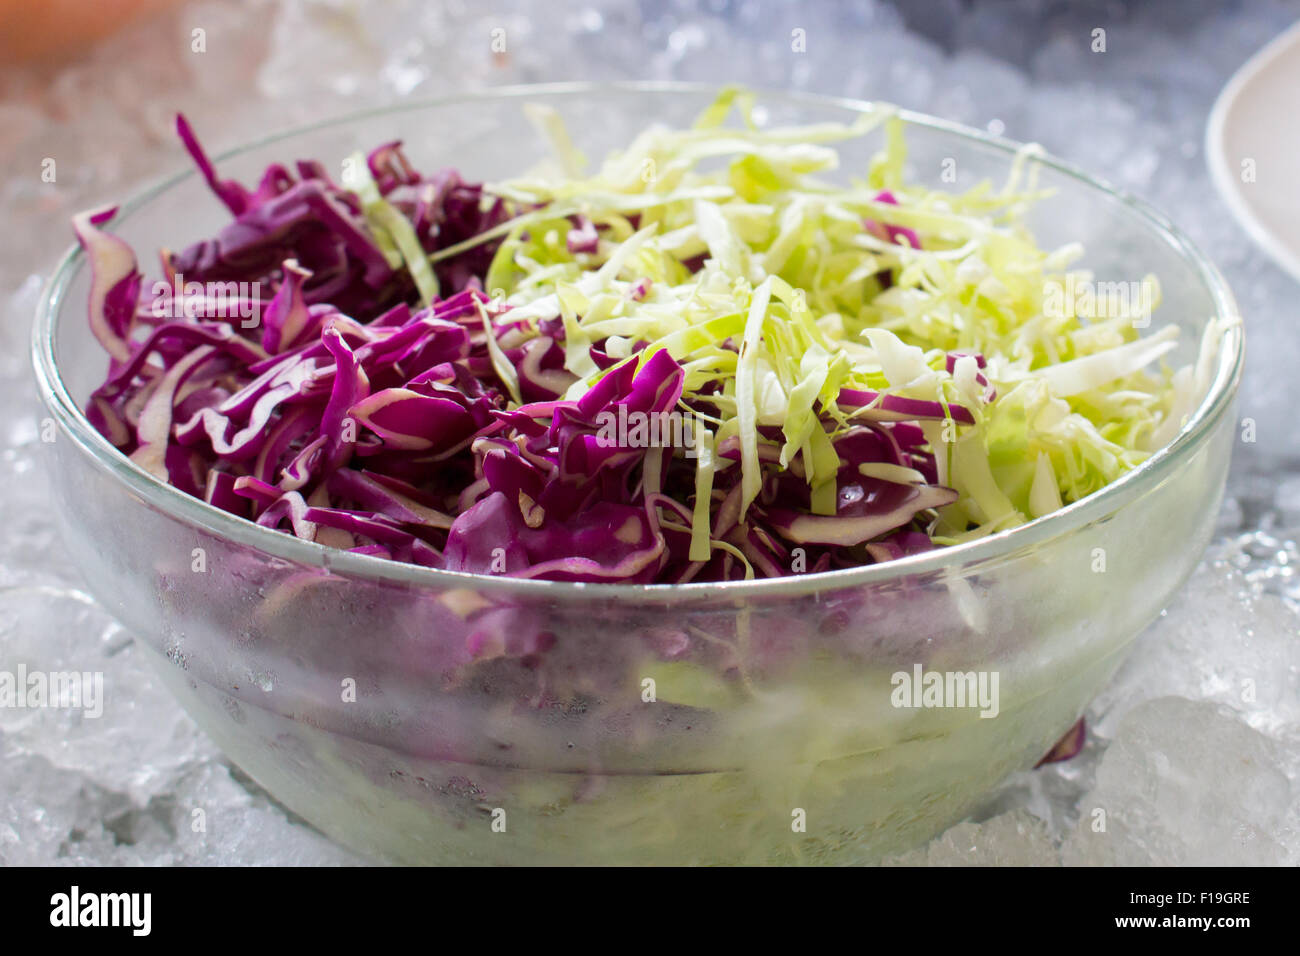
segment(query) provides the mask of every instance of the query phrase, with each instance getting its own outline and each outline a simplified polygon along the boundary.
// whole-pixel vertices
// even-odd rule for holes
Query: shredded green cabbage
[[[732,88],[686,130],[651,127],[589,175],[555,112],[530,113],[555,146],[561,172],[531,174],[486,188],[530,210],[510,224],[487,277],[490,293],[504,295],[510,321],[562,319],[567,369],[579,378],[566,397],[577,398],[605,374],[591,361],[590,345],[601,342],[610,355],[645,361],[664,348],[686,369],[685,402],[722,380],[723,393],[707,395],[721,416],[700,447],[691,559],[704,560],[708,545],[708,499],[716,471],[741,468],[741,516],[760,492],[760,428],[780,427],[782,468],[798,457],[816,514],[835,514],[838,458],[831,441],[864,412],[837,403],[842,388],[963,406],[976,420],[922,423],[942,482],[960,492],[929,530],[938,543],[954,543],[1022,524],[1096,491],[1139,463],[1178,429],[1207,373],[1207,360],[1176,374],[1160,362],[1176,345],[1177,328],[1139,335],[1160,295],[1153,276],[1144,281],[1140,311],[1111,317],[1092,299],[1067,296],[1091,274],[1069,268],[1083,252],[1077,244],[1043,251],[1021,221],[1027,206],[1047,194],[1036,186],[1035,146],[1020,150],[1001,189],[984,182],[964,192],[942,192],[906,182],[903,125],[890,108],[863,115],[856,123],[763,129],[754,119],[752,95]],[[840,166],[835,144],[866,135],[883,122],[886,144],[863,176],[840,186],[821,177]],[[564,238],[576,214],[592,220],[601,238],[596,252],[570,252]],[[712,449],[727,439],[739,440],[740,460],[715,456]],[[921,244],[898,240],[898,230],[913,230]]]
[[[393,269],[405,264],[420,294],[422,302],[428,307],[439,295],[439,284],[428,256],[424,251],[414,228],[406,217],[382,197],[363,154],[355,153],[344,163],[343,185],[360,199],[364,216],[376,243]]]

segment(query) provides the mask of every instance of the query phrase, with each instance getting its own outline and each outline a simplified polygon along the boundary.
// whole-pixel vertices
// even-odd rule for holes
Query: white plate
[[[1206,153],[1212,181],[1248,234],[1274,259],[1300,281],[1300,22],[1265,46],[1237,71],[1221,92],[1211,112],[1206,131]]]

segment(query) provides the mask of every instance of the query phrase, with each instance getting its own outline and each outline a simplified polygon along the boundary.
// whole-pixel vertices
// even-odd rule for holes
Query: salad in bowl
[[[236,760],[290,806],[347,844],[399,862],[864,862],[908,846],[964,813],[1008,772],[1079,749],[1082,709],[1197,560],[1223,486],[1241,341],[1230,298],[1214,270],[1155,215],[1045,157],[880,105],[762,99],[749,91],[632,89],[501,93],[475,105],[528,120],[548,152],[506,176],[464,161],[429,169],[410,145],[391,139],[323,161],[281,156],[247,184],[218,170],[183,117],[176,128],[226,221],[188,244],[154,232],[158,266],[143,265],[113,206],[74,219],[80,249],[62,266],[38,322],[36,353],[47,401],[75,440],[55,444],[65,525],[95,590],[154,651],[185,705]],[[689,122],[652,123],[592,165],[566,109],[634,116],[633,102],[695,112]],[[78,274],[82,329],[62,316]],[[1105,275],[1088,270],[1100,225]],[[1001,164],[1001,181],[969,176],[983,164]],[[75,400],[61,370],[72,365],[84,398]],[[107,375],[93,376],[93,347],[107,354]],[[1055,242],[1040,242],[1045,209]],[[908,152],[919,137],[927,171]],[[264,143],[258,158],[296,143]]]

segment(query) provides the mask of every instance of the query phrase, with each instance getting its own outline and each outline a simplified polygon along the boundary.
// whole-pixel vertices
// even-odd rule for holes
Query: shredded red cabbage
[[[822,420],[840,462],[834,514],[814,514],[798,456],[782,465],[780,429],[760,428],[761,491],[743,508],[740,467],[719,468],[709,488],[709,559],[691,560],[698,465],[678,447],[624,447],[601,439],[601,423],[610,416],[688,411],[704,420],[717,414],[706,389],[683,401],[684,369],[665,351],[613,358],[599,342],[589,352],[603,376],[575,401],[563,397],[577,379],[566,369],[563,323],[516,321],[482,290],[498,242],[486,241],[435,263],[439,297],[424,307],[412,275],[375,239],[358,196],[333,182],[317,162],[269,166],[254,190],[218,177],[186,121],[178,117],[178,133],[212,189],[234,216],[214,237],[162,256],[163,283],[146,283],[127,244],[100,229],[117,211],[106,207],[73,219],[92,271],[89,323],[111,358],[107,379],[90,397],[87,416],[104,436],[153,476],[240,518],[326,545],[434,568],[555,580],[652,584],[781,576],[892,560],[932,548],[926,529],[934,510],[957,497],[941,485],[920,421],[974,421],[964,407],[845,389],[838,404],[858,411],[851,428]],[[365,160],[381,197],[406,218],[426,255],[449,249],[522,213],[450,170],[421,175],[394,141],[374,149]],[[565,239],[569,252],[593,252],[601,239],[591,220],[577,215]],[[887,241],[921,246],[914,231],[868,222],[863,227]],[[924,480],[908,482],[873,476],[865,465],[894,466]],[[740,461],[740,442],[730,437],[712,449],[718,460]],[[225,314],[213,317],[213,285],[227,289]],[[502,380],[501,355],[518,380]],[[633,287],[640,297],[650,288],[648,277]]]

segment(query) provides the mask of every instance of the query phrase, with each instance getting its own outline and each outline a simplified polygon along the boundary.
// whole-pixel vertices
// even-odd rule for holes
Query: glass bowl
[[[857,863],[911,847],[959,819],[1008,773],[1033,766],[1072,724],[1188,575],[1212,532],[1234,437],[1233,403],[1243,361],[1240,325],[1223,330],[1206,397],[1173,442],[1109,488],[1016,530],[884,565],[765,581],[675,586],[583,585],[440,572],[329,549],[240,520],[160,483],[130,463],[88,424],[79,407],[107,365],[85,322],[88,271],[76,249],[62,259],[39,306],[33,351],[42,396],[58,428],[49,480],[66,541],[95,595],[140,641],[188,712],[234,761],[287,806],[342,843],[374,858],[405,863]],[[718,91],[689,84],[517,87],[373,110],[268,137],[220,157],[221,176],[252,180],[271,160],[340,160],[354,150],[401,136],[422,168],[453,164],[475,178],[495,179],[524,170],[544,149],[522,119],[525,101],[555,106],[589,157],[625,142],[650,120],[686,124]],[[1098,281],[1159,275],[1165,296],[1155,320],[1184,328],[1178,362],[1188,361],[1211,318],[1236,314],[1232,296],[1214,267],[1159,214],[1059,161],[1032,159],[1052,195],[1029,215],[1044,247],[1082,240]],[[127,203],[114,227],[142,256],[211,234],[226,214],[197,175],[186,171]],[[955,169],[958,187],[1004,177],[1017,144],[905,112],[913,179],[934,184]],[[996,706],[897,706],[904,679],[970,674],[971,688],[997,689]],[[857,101],[775,94],[759,98],[766,123],[841,121],[880,107]],[[845,169],[863,169],[879,139],[844,145]]]

